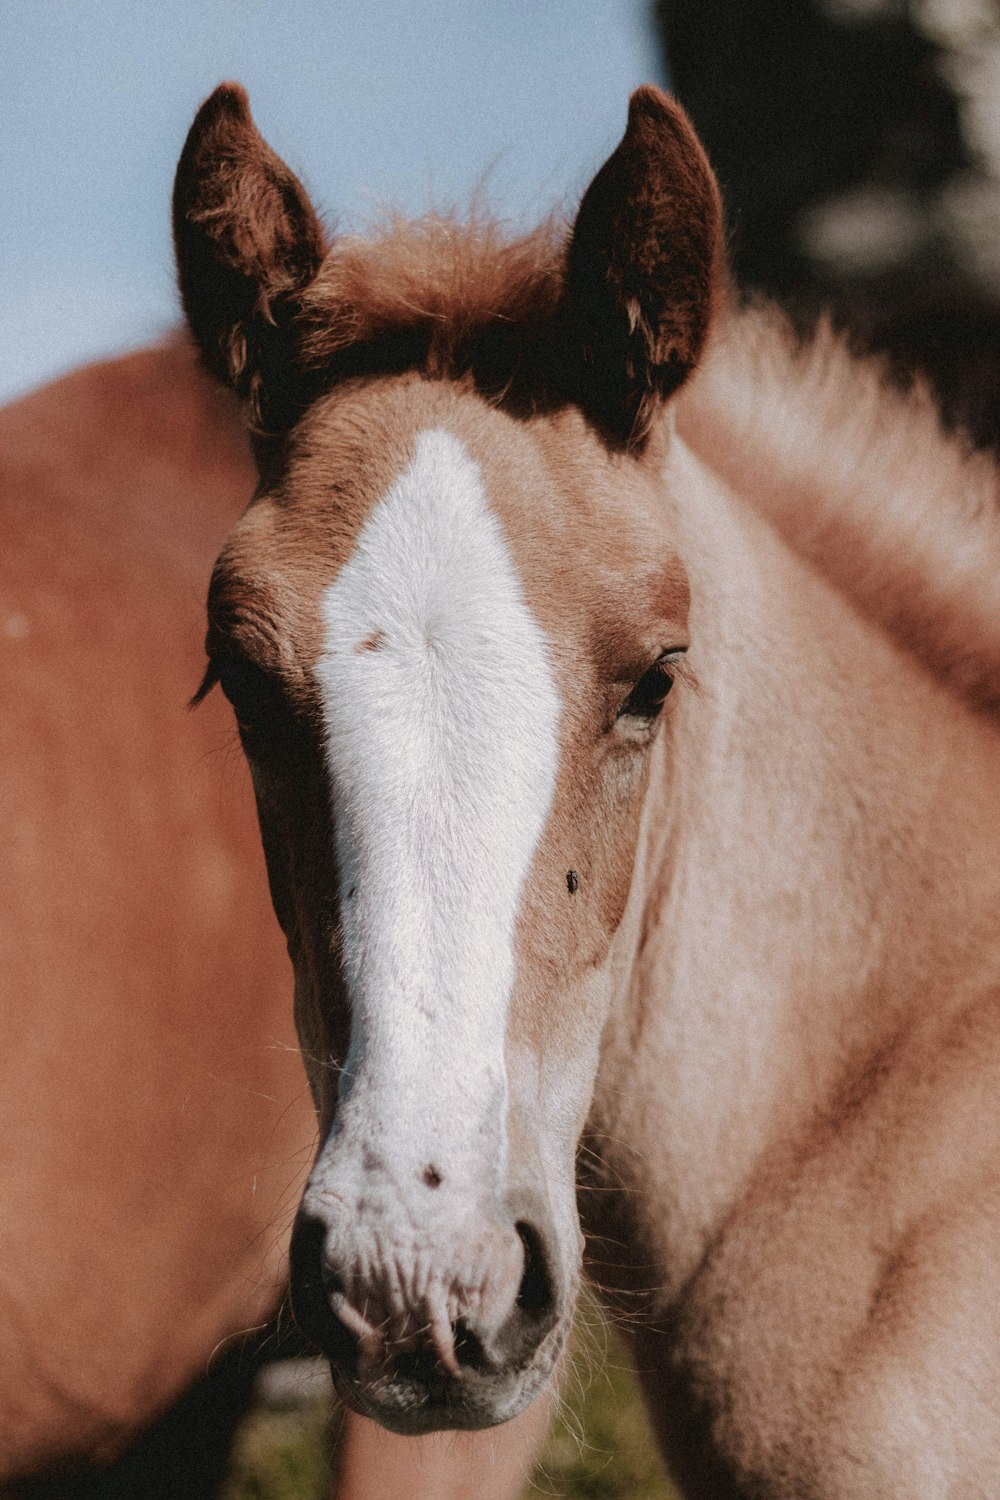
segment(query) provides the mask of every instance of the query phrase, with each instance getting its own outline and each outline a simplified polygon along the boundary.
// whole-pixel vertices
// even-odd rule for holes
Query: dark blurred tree
[[[971,89],[976,49],[1000,43],[1000,5],[992,0],[656,0],[655,13],[673,87],[693,118],[721,180],[727,203],[733,264],[739,283],[780,299],[803,326],[825,305],[863,347],[883,349],[900,375],[921,367],[934,383],[947,419],[967,429],[975,441],[1000,447],[1000,251],[988,254],[992,218],[1000,230],[1000,192],[981,138],[969,139],[976,115]],[[979,71],[979,86],[988,89],[999,80]]]

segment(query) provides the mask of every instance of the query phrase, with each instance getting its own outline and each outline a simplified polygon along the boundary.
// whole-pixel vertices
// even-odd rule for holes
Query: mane
[[[1000,707],[1000,473],[990,458],[944,432],[934,399],[919,382],[904,393],[890,384],[881,361],[856,358],[825,323],[810,341],[800,342],[777,309],[756,309],[725,315],[703,365],[678,402],[678,430],[711,467],[774,524],[793,547],[976,708]]]

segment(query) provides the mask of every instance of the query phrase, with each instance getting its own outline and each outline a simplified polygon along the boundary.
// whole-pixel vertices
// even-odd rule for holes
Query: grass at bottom
[[[334,1434],[340,1427],[339,1413],[331,1412],[331,1399],[319,1398],[292,1410],[271,1410],[258,1405],[244,1419],[237,1436],[228,1477],[222,1489],[220,1500],[327,1500],[331,1493],[331,1466],[335,1449]]]
[[[551,1427],[545,1449],[534,1477],[534,1492],[567,1500],[679,1500],[678,1491],[668,1482],[651,1436],[629,1358],[619,1339],[603,1327],[600,1313],[585,1305],[578,1319],[569,1358],[564,1370],[562,1407]]]
[[[650,1435],[626,1353],[616,1336],[584,1327],[601,1319],[588,1307],[578,1324],[563,1384],[564,1398],[527,1494],[569,1500],[677,1500],[677,1494],[664,1475]],[[336,1467],[336,1436],[341,1426],[341,1413],[324,1397],[287,1410],[253,1409],[240,1430],[222,1500],[328,1500]]]

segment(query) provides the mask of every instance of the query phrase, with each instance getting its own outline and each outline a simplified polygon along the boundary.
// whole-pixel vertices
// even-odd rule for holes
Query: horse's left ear
[[[567,309],[581,355],[579,403],[616,445],[641,447],[657,408],[690,374],[702,353],[723,276],[723,233],[719,191],[708,160],[683,109],[660,90],[647,84],[632,95],[626,132],[621,144],[597,174],[583,198],[569,246],[567,265]]]

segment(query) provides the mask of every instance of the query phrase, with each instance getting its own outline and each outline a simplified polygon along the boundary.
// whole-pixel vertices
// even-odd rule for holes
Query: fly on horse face
[[[572,1319],[586,1234],[601,1286],[625,1319],[663,1455],[691,1496],[979,1496],[993,1495],[1000,1452],[1000,1188],[995,1100],[1000,1077],[1000,833],[996,813],[1000,542],[995,471],[944,438],[924,396],[892,392],[825,334],[800,349],[771,315],[735,310],[727,294],[717,184],[680,107],[651,87],[633,96],[625,138],[586,192],[573,227],[507,241],[491,224],[431,219],[329,244],[303,187],[256,133],[242,89],[222,85],[198,113],[177,172],[174,223],[184,307],[205,365],[242,399],[260,483],[215,566],[202,697],[217,682],[232,703],[254,782],[274,905],[294,963],[296,1017],[321,1131],[292,1246],[292,1301],[350,1403],[400,1433],[492,1425],[519,1413],[553,1376]]]

